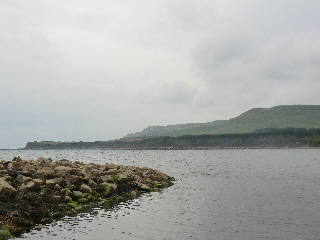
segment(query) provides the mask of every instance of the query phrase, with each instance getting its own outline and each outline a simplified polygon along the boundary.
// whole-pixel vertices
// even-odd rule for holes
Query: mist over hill
[[[300,128],[307,129],[320,128],[320,105],[281,105],[268,108],[253,108],[234,118],[227,120],[218,120],[206,123],[192,123],[163,126],[150,126],[139,132],[126,135],[124,138],[145,138],[161,136],[169,136],[174,137],[186,135],[218,134],[228,134],[270,131],[278,129],[293,128],[299,129]]]

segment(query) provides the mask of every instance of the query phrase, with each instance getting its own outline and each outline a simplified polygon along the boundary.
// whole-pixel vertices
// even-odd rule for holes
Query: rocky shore
[[[141,168],[133,166],[128,166],[109,164],[86,164],[77,161],[73,162],[65,159],[53,161],[52,159],[40,157],[36,160],[23,160],[19,157],[16,157],[11,161],[0,160],[0,239],[5,239],[19,235],[30,230],[38,225],[49,223],[54,220],[61,218],[67,214],[77,213],[98,205],[107,206],[123,199],[135,198],[142,193],[159,189],[171,186],[173,178],[159,171],[148,168]]]

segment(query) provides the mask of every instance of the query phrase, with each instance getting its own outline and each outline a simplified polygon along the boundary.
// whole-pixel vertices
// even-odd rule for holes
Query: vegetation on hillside
[[[234,118],[227,120],[217,122],[214,126],[209,126],[192,128],[180,131],[174,131],[155,136],[169,136],[174,137],[186,135],[218,134],[248,133],[254,132],[263,129],[270,129],[275,128],[279,129],[290,128],[302,128],[309,129],[320,128],[320,105],[292,105],[288,106],[277,106],[270,108],[254,108]]]

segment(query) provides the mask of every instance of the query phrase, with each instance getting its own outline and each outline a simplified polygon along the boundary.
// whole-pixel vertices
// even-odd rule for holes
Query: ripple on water
[[[280,150],[230,150],[198,151],[98,151],[20,151],[6,152],[5,159],[11,154],[20,155],[23,159],[38,158],[39,156],[83,161],[85,164],[90,162],[105,163],[110,162],[116,164],[143,166],[157,169],[178,179],[173,186],[159,193],[146,194],[137,199],[127,202],[108,210],[98,208],[84,215],[70,216],[52,224],[26,234],[21,238],[40,239],[73,239],[82,240],[91,238],[96,240],[109,239],[214,239],[222,240],[237,239],[317,239],[320,234],[320,217],[319,213],[320,203],[319,199],[320,187],[319,171],[320,167],[320,150]]]

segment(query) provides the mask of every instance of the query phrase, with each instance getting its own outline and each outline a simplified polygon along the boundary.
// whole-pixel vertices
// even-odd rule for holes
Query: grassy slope
[[[299,128],[320,128],[320,105],[291,105],[287,106],[277,106],[270,108],[254,108],[234,118],[220,122],[213,126],[207,127],[199,127],[180,131],[168,132],[159,136],[173,136],[171,137],[186,135],[215,134],[247,133],[266,128],[286,128],[290,127]]]

